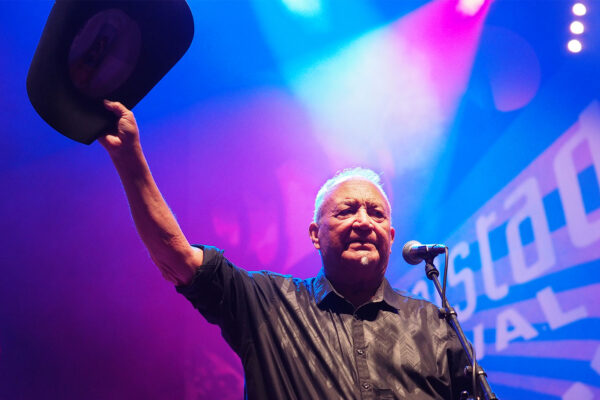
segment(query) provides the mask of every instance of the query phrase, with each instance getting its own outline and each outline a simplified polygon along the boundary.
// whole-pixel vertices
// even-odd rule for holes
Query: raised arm
[[[184,285],[190,283],[195,270],[203,263],[203,251],[191,246],[181,230],[174,216],[162,196],[152,176],[141,146],[137,124],[133,113],[120,103],[105,101],[105,107],[119,118],[115,131],[108,134],[98,140],[109,154],[117,170],[126,193],[132,215],[138,232],[149,252],[151,257],[165,278],[177,285]]]

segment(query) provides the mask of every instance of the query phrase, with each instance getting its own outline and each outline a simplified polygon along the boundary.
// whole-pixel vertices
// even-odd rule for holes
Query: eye
[[[335,217],[343,218],[348,217],[352,215],[356,212],[356,207],[350,206],[345,206],[339,209],[338,209],[335,215],[337,216]]]
[[[369,210],[369,214],[375,219],[379,221],[384,220],[386,217],[386,215],[382,209],[378,208],[370,208]]]

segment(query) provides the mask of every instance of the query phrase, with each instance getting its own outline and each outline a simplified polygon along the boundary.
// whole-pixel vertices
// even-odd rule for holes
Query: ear
[[[395,229],[392,227],[391,226],[390,233],[390,238],[391,236],[390,245],[390,252],[391,254],[392,245],[394,241],[395,235]]]
[[[312,222],[309,226],[309,235],[314,246],[317,250],[320,250],[320,245],[318,235],[319,230],[319,226],[314,222]]]

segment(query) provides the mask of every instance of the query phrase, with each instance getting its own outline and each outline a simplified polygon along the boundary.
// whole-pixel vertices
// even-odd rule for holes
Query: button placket
[[[354,351],[357,373],[358,383],[361,395],[361,399],[365,400],[373,398],[373,393],[367,361],[367,344],[365,343],[364,328],[364,321],[355,315],[352,322],[352,335],[354,347]]]

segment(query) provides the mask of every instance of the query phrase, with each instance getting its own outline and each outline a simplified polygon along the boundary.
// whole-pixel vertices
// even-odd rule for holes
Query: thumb
[[[122,117],[123,115],[129,111],[123,104],[117,101],[112,101],[105,99],[103,102],[105,108],[109,111],[110,111],[118,117]]]
[[[112,150],[112,149],[120,144],[120,139],[119,139],[113,135],[109,134],[108,134],[104,136],[100,136],[97,140],[105,149],[106,150]]]

